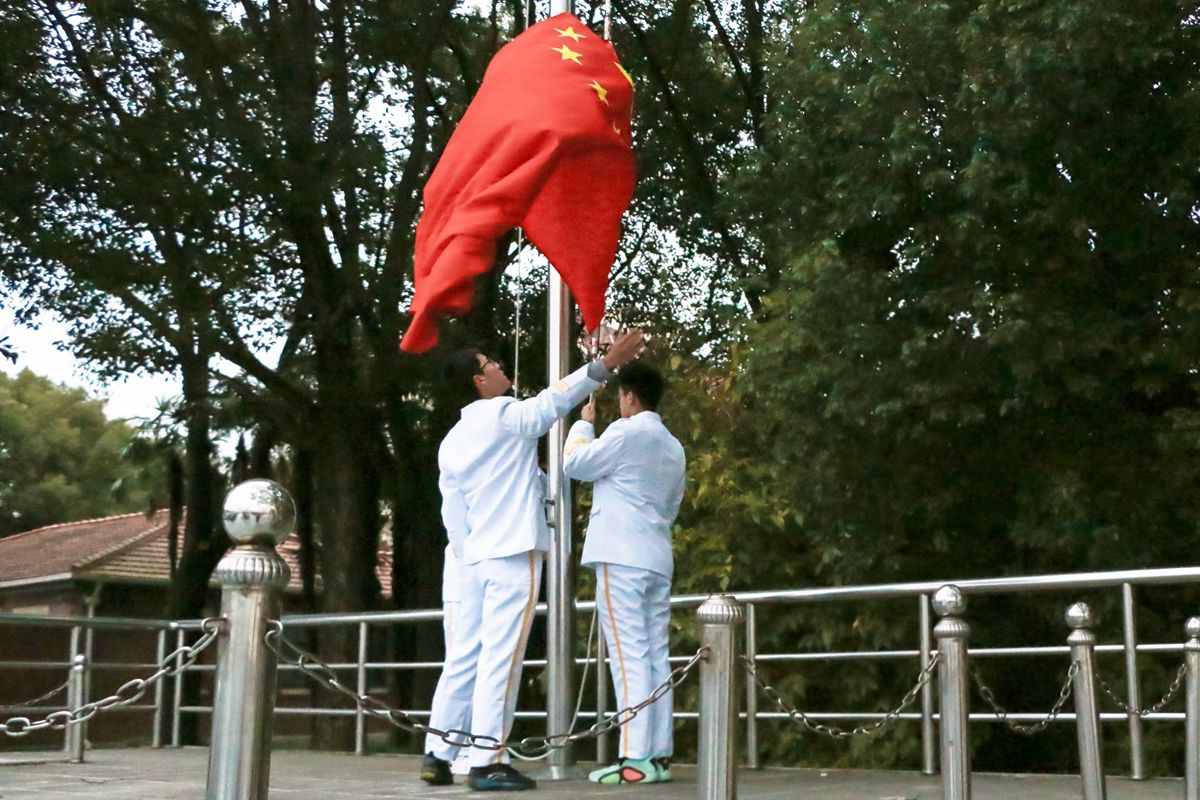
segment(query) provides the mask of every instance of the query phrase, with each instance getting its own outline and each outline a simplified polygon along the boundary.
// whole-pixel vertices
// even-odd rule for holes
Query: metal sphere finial
[[[1092,627],[1094,620],[1092,612],[1089,605],[1083,602],[1076,602],[1069,607],[1065,613],[1065,620],[1067,625],[1074,630],[1086,629]]]
[[[223,521],[226,532],[236,544],[260,543],[273,546],[281,543],[293,529],[296,516],[295,505],[288,492],[273,480],[255,479],[238,484],[226,496],[223,508]]]
[[[941,586],[935,593],[932,600],[932,605],[936,613],[940,616],[961,616],[967,609],[967,598],[960,588],[952,584]]]
[[[1188,619],[1185,624],[1185,632],[1189,639],[1196,639],[1200,638],[1200,617],[1193,616]]]

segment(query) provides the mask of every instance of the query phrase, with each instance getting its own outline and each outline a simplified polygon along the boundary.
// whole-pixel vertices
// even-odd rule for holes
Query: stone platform
[[[5,800],[199,800],[203,798],[208,757],[206,748],[89,750],[87,764],[63,763],[61,753],[0,753],[0,799]],[[346,754],[282,750],[273,755],[271,793],[272,800],[366,800],[484,796],[463,786],[429,787],[417,780],[418,756],[377,755],[362,757]],[[745,800],[937,800],[942,796],[937,778],[916,773],[850,770],[769,769],[739,772],[739,798]],[[641,797],[656,800],[693,800],[697,794],[694,768],[678,765],[673,783],[643,786],[599,787],[580,780],[554,782],[542,781],[536,793],[521,796],[546,800]],[[1081,793],[1077,776],[975,775],[973,800],[1077,800]],[[1108,780],[1108,800],[1176,800],[1184,793],[1181,779],[1159,779],[1136,782],[1114,776]],[[541,765],[525,765],[520,768],[536,774]]]

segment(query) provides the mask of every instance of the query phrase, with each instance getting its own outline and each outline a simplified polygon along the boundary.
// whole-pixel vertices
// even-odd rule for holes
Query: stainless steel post
[[[1069,607],[1065,615],[1066,623],[1072,630],[1067,640],[1073,661],[1077,666],[1073,686],[1083,800],[1104,800],[1106,793],[1100,745],[1099,719],[1096,698],[1096,677],[1094,656],[1095,636],[1090,630],[1093,620],[1090,608],[1086,603],[1079,602]]]
[[[757,685],[748,673],[744,675],[746,696],[746,749],[747,757],[746,764],[749,769],[759,768],[759,759],[757,739],[757,716],[758,704]],[[748,602],[745,607],[745,656],[752,664],[757,654],[756,607]]]
[[[697,779],[699,800],[734,800],[736,796],[736,715],[737,626],[743,619],[743,609],[733,596],[712,594],[698,609],[697,616],[702,626],[701,645],[708,650],[700,665],[700,690]]]
[[[356,682],[357,692],[360,697],[365,696],[367,692],[367,671],[365,666],[368,654],[369,634],[368,624],[360,621],[358,635],[358,647],[356,671]],[[357,706],[356,711],[355,753],[360,756],[366,754],[366,718],[362,706]]]
[[[173,686],[172,709],[172,732],[171,737],[172,747],[177,748],[181,747],[181,726],[183,687],[185,672],[182,668],[183,662],[183,655],[176,655],[175,664],[176,672]],[[177,651],[185,645],[185,631],[180,627],[176,632],[175,647]]]
[[[77,709],[86,703],[86,655],[77,652],[72,658],[72,665],[70,671],[70,684],[68,688],[68,705],[71,710]],[[73,763],[81,763],[85,760],[86,736],[83,724],[67,725],[66,747],[69,760]]]
[[[164,681],[160,680],[155,683],[154,694],[154,716],[152,732],[152,748],[161,748],[163,744],[163,733]],[[157,631],[156,640],[156,662],[161,665],[166,655],[166,629]]]
[[[73,626],[70,630],[68,660],[68,689],[67,704],[69,709],[78,708],[74,689],[75,681],[74,662],[75,656],[80,653],[80,645],[82,633],[80,626]],[[78,726],[66,726],[63,730],[63,752],[69,758],[73,752],[73,736]]]
[[[267,800],[270,772],[271,728],[276,686],[276,656],[263,640],[271,621],[280,618],[280,596],[289,579],[289,569],[273,548],[289,533],[295,518],[294,502],[282,487],[268,480],[251,480],[234,487],[225,499],[223,518],[226,531],[237,546],[218,563],[215,576],[222,587],[222,626],[214,691],[212,733],[205,800]]]
[[[1200,617],[1190,617],[1185,624],[1185,631],[1188,638],[1184,646],[1187,667],[1186,688],[1186,717],[1185,800],[1200,800]]]
[[[928,775],[933,775],[937,773],[936,753],[937,749],[934,721],[934,681],[928,680],[921,687],[921,730],[923,755],[922,764],[922,773]],[[918,599],[919,637],[920,664],[922,668],[928,663],[933,650],[930,599],[928,595],[922,594]]]
[[[940,704],[940,754],[943,800],[971,800],[971,779],[969,725],[969,701],[967,687],[968,663],[967,641],[970,633],[970,626],[961,616],[966,610],[966,597],[957,586],[947,585],[938,589],[932,600],[933,608],[941,618],[933,629],[939,651],[938,677]]]
[[[1130,777],[1134,780],[1142,780],[1147,777],[1145,771],[1142,717],[1132,709],[1141,709],[1140,683],[1137,662],[1136,608],[1133,585],[1127,582],[1122,585],[1123,626],[1125,667],[1127,692],[1126,702],[1131,710],[1127,712],[1130,740]]]
[[[552,501],[551,547],[546,559],[547,599],[547,726],[549,734],[569,731],[572,722],[574,666],[573,654],[574,592],[572,561],[571,499],[570,482],[562,473],[562,454],[568,426],[566,420],[559,419],[549,431],[547,459],[548,496]],[[548,385],[554,385],[570,372],[570,295],[565,283],[555,269],[550,267],[547,302],[547,345]],[[548,759],[548,771],[539,776],[543,779],[560,780],[574,777],[575,757],[570,742],[552,751]],[[573,0],[550,0],[550,15],[573,11]]]

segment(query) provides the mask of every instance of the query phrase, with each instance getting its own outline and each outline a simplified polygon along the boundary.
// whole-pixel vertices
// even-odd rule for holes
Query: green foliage
[[[1194,357],[1200,322],[1190,299],[1200,288],[1195,174],[1185,156],[1200,107],[1189,76],[1198,52],[1185,12],[1165,4],[1146,9],[1120,4],[991,4],[978,7],[884,3],[820,6],[797,28],[774,119],[779,158],[769,165],[770,184],[801,187],[798,191],[768,193],[774,220],[791,223],[784,245],[792,260],[760,323],[747,327],[751,355],[741,393],[761,409],[793,409],[786,419],[769,413],[762,430],[770,460],[793,465],[774,484],[780,495],[801,503],[806,537],[828,551],[818,571],[854,581],[929,574],[929,564],[955,549],[959,574],[1177,563],[1200,518],[1193,494],[1197,392]]]
[[[133,439],[136,432],[123,423],[105,419],[100,401],[88,399],[84,390],[63,388],[24,369],[16,378],[0,374],[0,536],[48,525],[146,509],[159,482],[161,469],[147,475],[121,456]]]
[[[935,4],[880,2],[815,4],[794,15],[772,55],[766,136],[732,181],[745,218],[757,220],[764,253],[777,260],[778,282],[742,328],[746,356],[724,367],[733,419],[704,410],[696,416],[705,429],[690,440],[693,504],[729,478],[710,528],[731,527],[732,586],[836,585],[1189,563],[1200,517],[1196,499],[1198,283],[1200,189],[1191,158],[1200,103],[1192,76],[1200,48],[1191,9],[1180,4],[1068,3]],[[759,625],[763,650],[912,648],[914,608],[862,604],[764,616]],[[910,686],[917,667],[905,661],[892,667],[805,667],[778,678],[785,695],[807,708],[885,710]],[[1060,643],[1065,630],[1042,598],[981,604],[971,617],[984,639],[1024,644]],[[772,739],[770,757],[820,763],[913,765],[912,729],[870,748],[830,745],[807,736]],[[989,768],[1055,769],[1066,741],[1018,742],[991,728],[981,735],[978,763]],[[1001,663],[991,671],[1007,705],[1041,709],[1054,699],[1054,679],[1035,685]],[[1191,601],[1155,595],[1148,600],[1141,636],[1177,640],[1179,616]],[[1115,617],[1111,597],[1095,598],[1103,618]],[[1158,749],[1165,766],[1178,752],[1168,743]]]

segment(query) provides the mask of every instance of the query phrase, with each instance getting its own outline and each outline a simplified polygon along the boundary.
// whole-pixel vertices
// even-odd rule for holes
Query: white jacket
[[[451,547],[463,565],[535,550],[548,550],[550,541],[545,509],[546,480],[537,463],[538,439],[548,432],[553,423],[603,384],[589,377],[589,370],[595,370],[593,361],[529,400],[520,401],[508,396],[476,401],[463,408],[460,419],[442,441],[438,455],[443,520]]]
[[[631,417],[614,421],[599,438],[595,438],[593,424],[582,421],[575,423],[569,432],[564,452],[564,473],[575,479],[594,482],[593,505],[581,561],[584,566],[606,563],[646,569],[672,578],[671,528],[679,509],[685,482],[685,454],[682,446],[663,424],[659,415],[651,411],[643,411]]]

